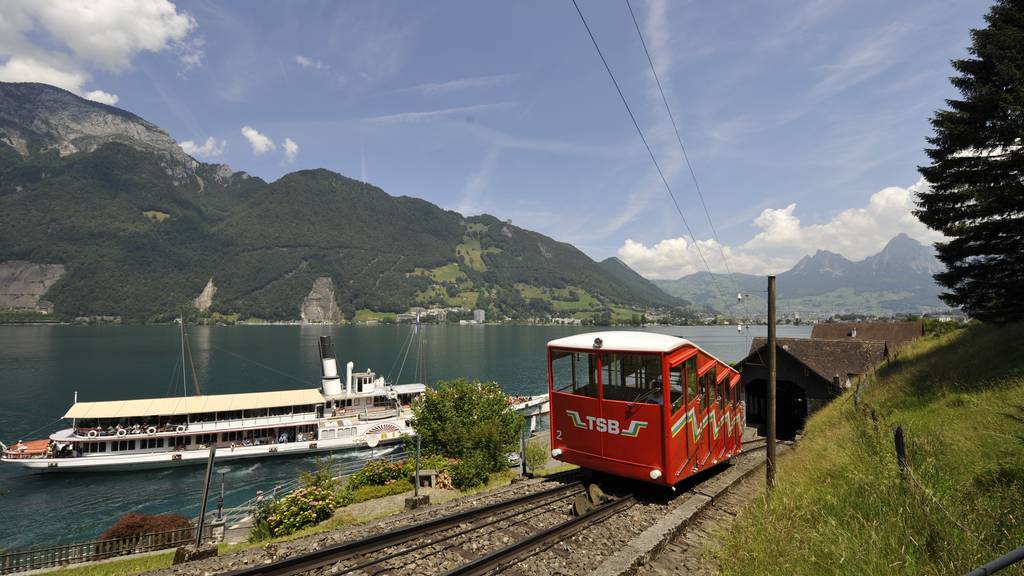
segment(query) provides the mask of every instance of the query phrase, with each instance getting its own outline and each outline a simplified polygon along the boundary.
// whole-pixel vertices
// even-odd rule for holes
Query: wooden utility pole
[[[767,489],[775,487],[776,473],[776,309],[776,278],[773,274],[768,279],[768,339],[767,343],[768,351],[768,395],[767,418],[767,446],[766,473]]]

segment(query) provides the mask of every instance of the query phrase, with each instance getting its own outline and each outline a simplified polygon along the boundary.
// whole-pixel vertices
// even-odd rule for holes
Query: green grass
[[[589,311],[602,308],[602,304],[590,294],[584,290],[577,288],[547,289],[524,283],[514,283],[515,287],[524,299],[539,299],[550,302],[554,310],[561,312]]]
[[[551,302],[556,311],[564,311],[571,312],[598,309],[602,307],[601,303],[595,298],[587,292],[579,289],[577,289],[578,298],[574,300],[570,300],[571,296],[566,289],[563,294],[555,293],[555,299]]]
[[[394,321],[397,315],[396,313],[390,312],[378,312],[366,309],[358,309],[353,320],[359,322],[363,322],[372,320],[383,321]]]
[[[456,257],[462,261],[466,266],[474,270],[482,272],[487,271],[487,267],[482,258],[482,251],[479,239],[467,237],[465,237],[463,243],[456,246]]]
[[[868,380],[858,409],[849,391],[809,419],[802,445],[780,458],[778,485],[769,497],[759,499],[742,512],[730,531],[709,552],[723,574],[963,574],[1024,543],[1024,357],[1021,353],[1024,325],[1004,326],[975,325],[961,331],[920,340]],[[901,480],[894,453],[892,429],[900,424],[905,432],[910,473],[907,480]],[[1024,575],[1024,565],[1004,572]]]
[[[174,550],[163,553],[133,558],[129,558],[60,569],[49,573],[55,576],[127,576],[166,568],[170,567],[174,556]]]
[[[457,263],[451,263],[444,266],[431,269],[417,268],[412,272],[407,275],[412,276],[428,276],[436,282],[454,282],[467,278]]]
[[[42,314],[44,313],[32,310],[0,310],[0,324],[11,323],[55,323],[61,320],[54,315]]]

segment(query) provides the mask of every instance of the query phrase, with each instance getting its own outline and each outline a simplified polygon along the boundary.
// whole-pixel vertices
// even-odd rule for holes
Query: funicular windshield
[[[596,354],[584,352],[575,352],[552,350],[551,355],[551,365],[552,387],[555,392],[585,396],[593,398],[599,398]]]
[[[601,355],[603,395],[603,399],[633,403],[663,404],[663,389],[661,356],[653,354],[637,354],[605,353]]]

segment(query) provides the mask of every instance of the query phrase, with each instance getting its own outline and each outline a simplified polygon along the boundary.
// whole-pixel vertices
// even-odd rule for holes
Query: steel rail
[[[398,528],[389,532],[328,546],[308,553],[288,557],[273,562],[222,573],[222,576],[291,576],[340,562],[358,555],[370,553],[466,522],[478,517],[503,511],[532,501],[539,500],[565,492],[581,491],[580,485],[556,486],[543,491],[512,498],[488,505]]]
[[[363,562],[333,573],[336,574],[348,574],[398,558],[412,555],[423,550],[436,546],[440,543],[456,539],[471,533],[481,532],[486,528],[500,524],[512,519],[521,518],[512,524],[525,522],[529,517],[523,519],[522,517],[558,503],[575,494],[584,493],[582,489],[578,491],[572,491],[545,499],[524,509],[515,511],[503,516],[497,514],[489,516],[485,522],[472,524],[469,528],[455,533],[428,540],[409,547],[400,549],[386,555],[369,559]],[[419,559],[435,554],[435,551]]]
[[[513,562],[540,546],[553,543],[621,511],[634,503],[633,496],[626,496],[601,505],[584,514],[561,523],[551,528],[536,533],[454,569],[444,573],[444,576],[476,576],[485,574],[506,563]]]

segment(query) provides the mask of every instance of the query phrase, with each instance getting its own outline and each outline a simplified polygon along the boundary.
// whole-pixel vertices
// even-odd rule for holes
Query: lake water
[[[406,349],[410,326],[284,326],[190,327],[189,338],[198,379],[205,393],[216,394],[319,386],[317,336],[332,334],[340,365],[352,359],[358,371],[369,368],[400,383],[465,377],[496,381],[510,394],[531,394],[546,391],[545,343],[552,339],[589,330],[581,327],[527,326],[422,326],[419,343]],[[179,334],[177,326],[0,326],[0,439],[9,444],[21,439],[40,438],[63,426],[58,420],[72,403],[75,390],[83,402],[182,395]],[[0,468],[0,505],[4,509],[0,528],[0,549],[92,539],[127,512],[197,514],[203,466],[117,473],[35,474],[3,464]],[[216,469],[224,474],[226,506],[237,506],[256,493],[295,478],[299,470],[314,468],[314,457],[291,457],[221,464]],[[749,337],[732,327],[657,327],[650,330],[686,337],[727,362],[741,359],[750,347]],[[779,326],[779,336],[808,337],[811,327]],[[369,454],[346,453],[341,459],[366,458]],[[764,326],[749,328],[752,335],[765,335]]]

